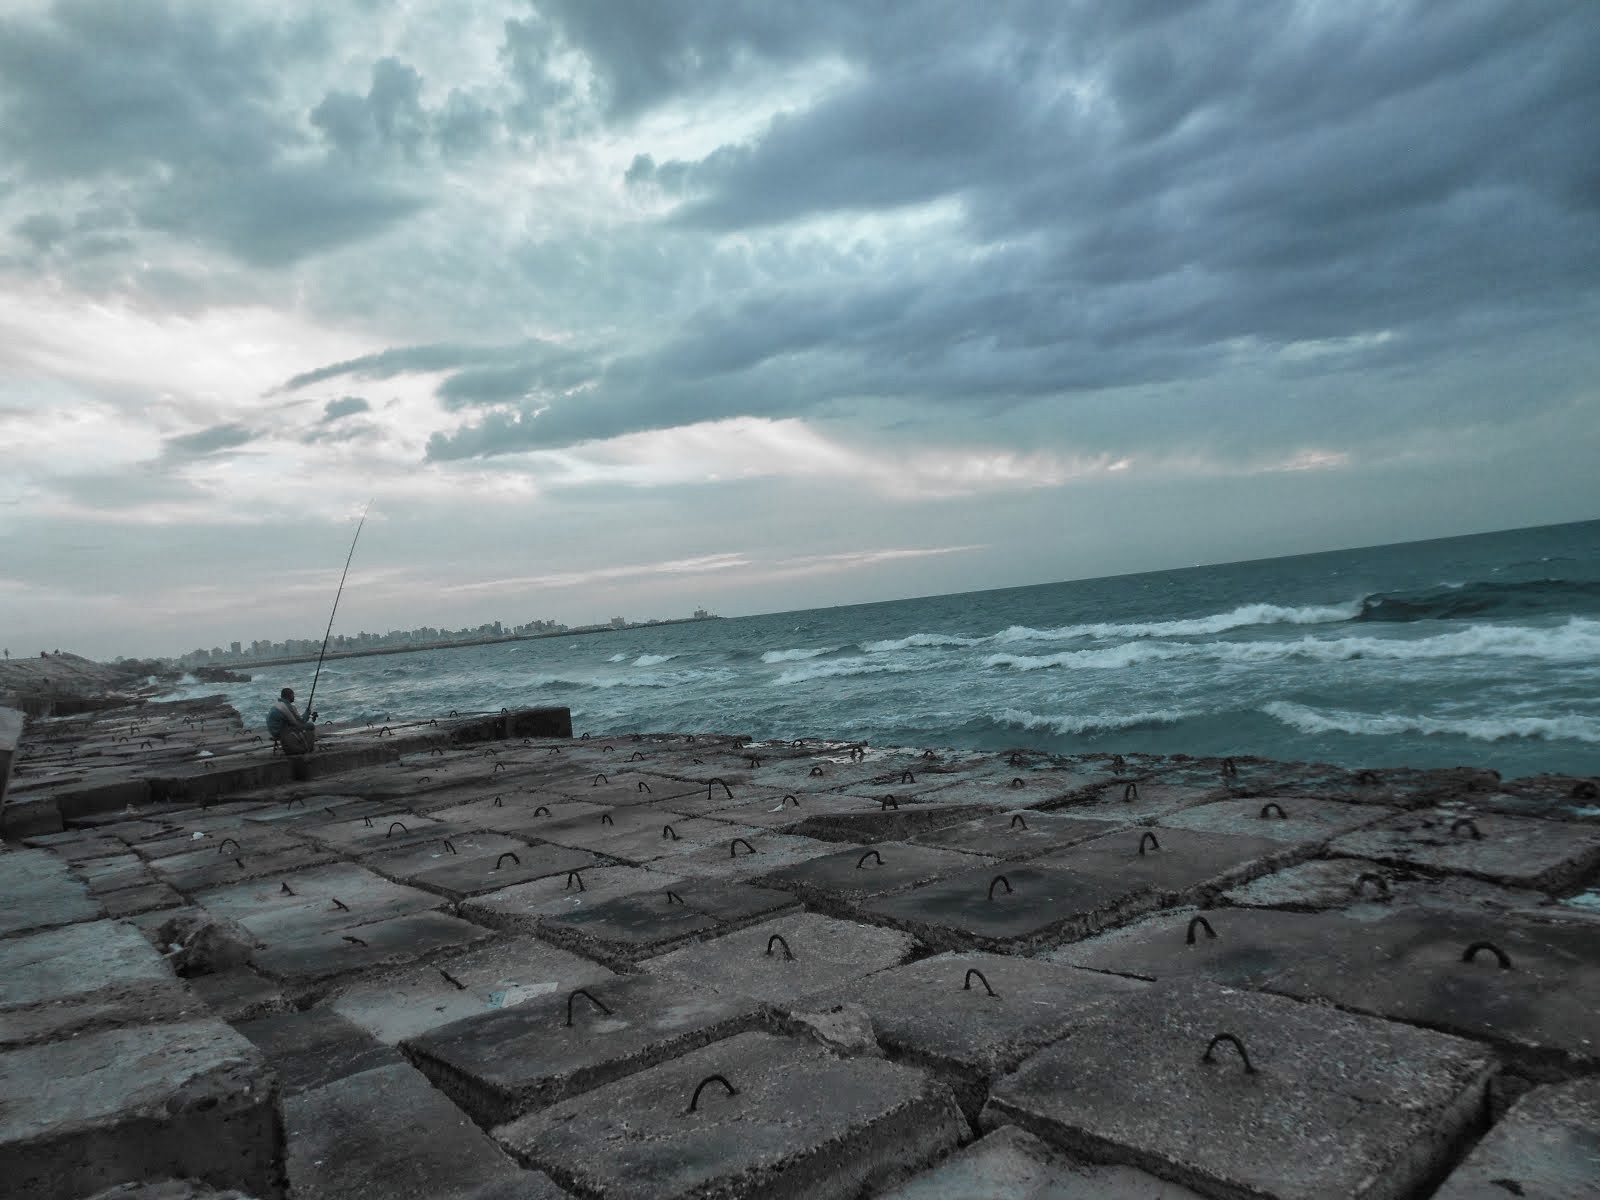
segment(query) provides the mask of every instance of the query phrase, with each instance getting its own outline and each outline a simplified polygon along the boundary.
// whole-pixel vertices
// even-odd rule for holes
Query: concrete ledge
[[[75,1200],[124,1181],[193,1178],[218,1187],[236,1187],[261,1200],[277,1200],[285,1194],[281,1172],[282,1139],[275,1110],[276,1086],[259,1053],[248,1041],[218,1021],[199,1021],[110,1031],[0,1054],[0,1108],[6,1119],[0,1127],[0,1200]]]

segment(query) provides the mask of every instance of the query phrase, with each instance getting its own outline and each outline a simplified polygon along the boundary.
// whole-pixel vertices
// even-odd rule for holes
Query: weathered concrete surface
[[[165,1180],[155,1183],[129,1183],[119,1184],[98,1193],[87,1200],[255,1200],[245,1194],[231,1188],[219,1190],[192,1180]]]
[[[281,1094],[288,1097],[370,1069],[402,1063],[400,1055],[392,1047],[379,1042],[367,1032],[325,1008],[273,1015],[237,1023],[233,1026],[261,1051],[280,1083]]]
[[[907,1182],[878,1195],[875,1200],[1200,1200],[1199,1193],[1128,1166],[1091,1164],[1072,1160],[1018,1127],[1007,1124]]]
[[[1223,892],[1221,900],[1228,905],[1307,911],[1347,908],[1369,904],[1460,910],[1512,911],[1550,905],[1548,894],[1530,889],[1505,887],[1467,876],[1434,876],[1408,868],[1396,868],[1361,858],[1315,859],[1279,870]]]
[[[65,862],[46,850],[26,849],[0,853],[0,892],[6,899],[0,906],[0,937],[98,918],[102,912],[101,906],[90,896],[84,884],[75,878]]]
[[[1217,801],[1166,814],[1157,823],[1160,827],[1189,829],[1204,832],[1223,833],[1300,843],[1324,844],[1335,837],[1398,815],[1394,809],[1303,797],[1266,797]]]
[[[515,937],[508,941],[440,959],[429,965],[346,987],[327,1007],[389,1045],[459,1020],[508,1007],[539,997],[609,982],[616,976],[606,967],[531,937]]]
[[[746,1033],[662,1064],[496,1130],[494,1135],[517,1156],[586,1195],[657,1200],[696,1196],[759,1196],[773,1200],[848,1200],[920,1166],[958,1145],[966,1127],[947,1089],[920,1072],[871,1058],[837,1058],[819,1046],[761,1033]],[[735,1091],[731,1096],[716,1082],[703,1089],[693,1114],[687,1111],[700,1081],[721,1075]]]
[[[777,870],[755,881],[790,891],[821,912],[850,917],[852,908],[874,898],[902,891],[972,868],[974,856],[936,848],[902,843],[882,843],[875,846],[854,847]]]
[[[336,863],[279,877],[248,882],[201,893],[195,898],[205,911],[222,920],[231,920],[265,942],[284,940],[443,907],[445,900],[436,894],[392,882],[363,867],[347,863]]]
[[[530,845],[501,833],[462,835],[411,850],[365,858],[365,863],[383,875],[459,900],[551,875],[583,871],[608,862],[592,852],[553,845]]]
[[[1183,809],[1225,797],[1227,789],[1215,786],[1201,787],[1159,782],[1115,781],[1098,793],[1078,794],[1047,806],[1047,810],[1087,819],[1109,820],[1118,823],[1149,823]]]
[[[280,1168],[282,1142],[274,1110],[276,1086],[260,1055],[248,1041],[218,1021],[199,1021],[113,1030],[0,1053],[0,1196],[7,1200],[75,1200],[117,1183],[138,1179],[193,1178],[221,1187],[238,1187],[264,1200],[283,1196]]]
[[[1094,1159],[1127,1163],[1215,1196],[1289,1198],[1338,1197],[1366,1200],[1408,1197],[1446,1166],[1460,1144],[1477,1133],[1494,1060],[1486,1051],[1462,1039],[1282,999],[1197,985],[1155,985],[1085,1020],[1071,1040],[1038,1053],[995,1086],[982,1118],[986,1129],[1011,1121],[1059,1146]],[[1247,1073],[1233,1047],[1220,1045],[1212,1062],[1201,1055],[1221,1032],[1238,1033],[1248,1052],[1254,1073]]]
[[[25,715],[19,710],[7,707],[0,707],[0,827],[3,827],[9,785],[13,770],[15,756],[22,734]]]
[[[666,952],[685,942],[700,940],[799,908],[799,903],[787,892],[739,883],[728,883],[661,876],[657,890],[620,896],[591,907],[574,909],[543,919],[538,930],[543,937],[616,968],[621,968],[641,958]]]
[[[893,842],[897,843],[990,812],[994,809],[973,805],[946,805],[900,800],[898,807],[855,798],[863,806],[861,811],[813,815],[790,828],[793,833],[822,840],[851,843]]]
[[[460,909],[466,917],[492,928],[535,933],[546,918],[592,908],[614,898],[645,892],[659,892],[665,883],[661,874],[637,867],[615,866],[591,869],[565,876],[553,876],[505,888],[464,901]]]
[[[1450,1175],[1431,1200],[1506,1200],[1507,1196],[1535,1200],[1590,1200],[1600,1193],[1600,1079],[1592,1078],[1576,1082],[1538,1088],[1523,1096]]]
[[[262,976],[247,966],[237,967],[191,978],[188,985],[214,1015],[231,1023],[292,1011],[292,1005],[278,984]]]
[[[1469,815],[1456,810],[1428,809],[1395,817],[1379,826],[1340,837],[1328,847],[1333,855],[1367,858],[1384,863],[1469,875],[1510,886],[1556,891],[1576,882],[1600,866],[1600,827],[1577,823],[1548,821],[1489,814]]]
[[[661,978],[680,980],[685,986],[723,990],[773,1003],[787,1003],[835,988],[904,962],[915,946],[914,938],[898,931],[839,920],[815,913],[795,913],[638,962],[639,970]]]
[[[203,1004],[177,979],[157,952],[135,927],[111,920],[65,926],[0,941],[0,1046],[14,1046],[115,1024],[178,1020],[201,1012]]]
[[[422,912],[308,935],[297,939],[275,942],[252,954],[252,964],[260,971],[304,996],[321,983],[342,976],[350,977],[420,961],[469,946],[494,936],[480,926],[435,912]]]
[[[1002,812],[919,835],[910,840],[913,844],[933,846],[1008,861],[1034,858],[1106,834],[1109,827],[1104,821],[1090,820],[1049,812]]]
[[[1035,1051],[1067,1036],[1090,1014],[1144,988],[1137,982],[1018,957],[977,953],[952,953],[893,968],[832,991],[822,1000],[859,1004],[868,1011],[879,1041],[892,1057],[933,1072],[951,1087],[965,1112],[975,1119],[993,1081]]]
[[[296,1200],[561,1200],[567,1194],[540,1173],[522,1170],[490,1139],[410,1066],[393,1065],[362,1072],[286,1099],[283,1112],[288,1142],[288,1177]]]
[[[586,989],[608,1012],[587,998],[569,993],[548,996],[444,1026],[402,1044],[410,1060],[480,1125],[489,1127],[728,1036],[757,1027],[762,1022],[758,1000],[687,988],[679,982],[638,975]]]
[[[755,880],[781,867],[794,865],[839,852],[838,844],[801,836],[751,830],[747,827],[737,848],[722,840],[712,841],[703,848],[675,854],[648,862],[645,866],[654,871],[672,873],[679,876],[731,882]]]

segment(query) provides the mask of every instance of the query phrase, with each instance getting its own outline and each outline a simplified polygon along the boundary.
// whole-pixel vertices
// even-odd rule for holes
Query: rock
[[[243,932],[198,913],[182,912],[168,919],[157,931],[156,940],[168,957],[173,970],[181,977],[191,977],[211,974],[243,965],[250,957],[252,946]]]
[[[793,1011],[788,1014],[788,1032],[806,1035],[837,1053],[847,1056],[883,1057],[883,1051],[878,1044],[870,1015],[860,1004],[846,1003],[821,1011]]]

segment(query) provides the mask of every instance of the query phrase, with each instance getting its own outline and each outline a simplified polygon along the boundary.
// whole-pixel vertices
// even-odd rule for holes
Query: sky
[[[399,2],[3,0],[0,34],[0,638],[14,653],[171,654],[242,638],[320,637],[359,517],[371,501],[334,631],[762,612],[983,589],[1600,517],[1600,5],[1590,0],[991,0],[987,3],[723,0],[480,0]]]

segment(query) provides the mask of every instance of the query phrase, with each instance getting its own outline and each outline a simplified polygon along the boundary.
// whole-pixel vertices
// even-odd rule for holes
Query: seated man
[[[317,714],[308,711],[303,718],[294,706],[295,692],[287,687],[281,691],[279,700],[269,709],[266,720],[269,735],[280,743],[285,754],[293,756],[308,754],[315,748],[316,730],[312,722]]]

